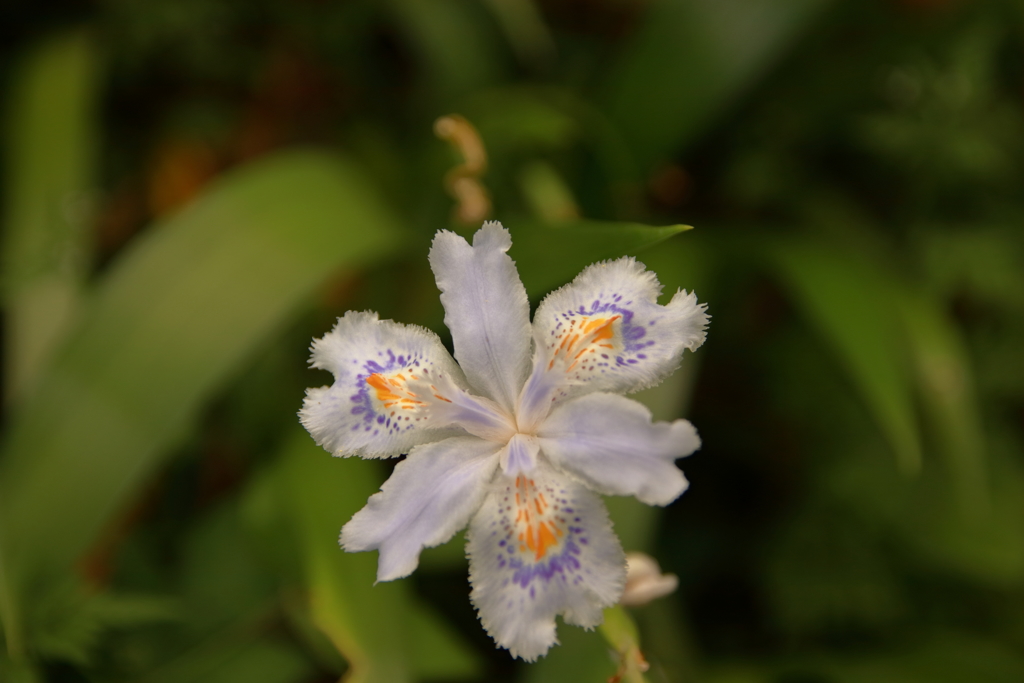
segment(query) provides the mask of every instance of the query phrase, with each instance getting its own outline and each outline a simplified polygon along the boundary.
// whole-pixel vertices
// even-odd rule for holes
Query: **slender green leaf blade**
[[[353,167],[338,159],[312,151],[285,152],[229,174],[188,208],[138,238],[101,283],[87,317],[29,405],[12,419],[0,481],[7,543],[21,575],[48,566],[63,567],[86,548],[112,514],[128,500],[189,427],[205,400],[231,376],[260,344],[284,324],[321,281],[338,268],[357,266],[396,245],[396,223]]]
[[[14,77],[8,104],[8,120],[5,132],[5,203],[2,253],[3,293],[5,312],[5,392],[9,400],[28,391],[71,322],[78,307],[82,282],[88,263],[87,227],[89,196],[94,180],[97,139],[96,106],[99,72],[95,44],[89,32],[77,30],[48,39],[31,51]]]
[[[349,664],[347,680],[353,683],[397,683],[413,680],[408,653],[409,644],[408,627],[411,610],[407,585],[400,581],[376,584],[377,553],[344,553],[338,545],[339,530],[379,487],[380,479],[377,463],[353,458],[345,461],[333,459],[297,426],[295,433],[287,442],[282,457],[284,496],[291,508],[314,622],[330,639]]]
[[[605,100],[610,116],[635,152],[639,166],[647,170],[688,143],[745,88],[786,48],[827,0],[665,0],[652,4],[639,31],[610,75]]]
[[[921,464],[920,436],[914,409],[911,378],[906,369],[906,352],[902,337],[896,308],[899,289],[875,270],[851,257],[808,244],[794,243],[776,248],[775,255],[782,279],[812,324],[816,326],[836,354],[888,439],[902,469],[909,473],[918,472]]]
[[[376,583],[377,553],[343,553],[337,542],[340,529],[380,486],[379,464],[354,458],[343,461],[333,459],[296,426],[296,432],[287,442],[281,460],[282,499],[289,504],[302,561],[313,621],[325,633],[350,666],[346,680],[355,683],[397,682],[426,679],[460,680],[480,675],[480,661],[468,645],[429,608],[413,599],[406,581]]]
[[[424,604],[413,601],[409,623],[411,664],[418,680],[455,680],[478,679],[482,671],[482,664],[479,656],[436,612]]]
[[[505,223],[512,235],[513,246],[509,253],[514,259],[530,296],[539,296],[572,279],[586,266],[599,261],[634,254],[692,228],[681,225],[655,227],[629,222],[575,221],[555,224],[510,220]]]
[[[975,397],[974,381],[965,342],[960,332],[948,318],[937,302],[924,295],[909,293],[900,299],[903,321],[924,406],[939,449],[945,457],[961,508],[966,514],[988,513],[988,473],[980,413]]]

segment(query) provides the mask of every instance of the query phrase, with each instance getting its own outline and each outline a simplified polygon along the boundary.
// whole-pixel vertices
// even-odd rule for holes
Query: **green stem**
[[[21,661],[24,656],[24,648],[17,609],[10,583],[10,578],[7,572],[3,543],[2,533],[0,533],[0,625],[2,623],[8,656],[15,661]]]
[[[617,654],[619,658],[619,665],[617,673],[612,681],[624,683],[648,683],[644,674],[649,666],[640,649],[639,642],[639,633],[635,622],[622,606],[617,605],[604,611],[604,621],[599,629],[604,638]]]

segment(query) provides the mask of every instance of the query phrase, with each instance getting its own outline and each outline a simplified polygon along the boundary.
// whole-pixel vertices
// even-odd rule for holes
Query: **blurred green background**
[[[670,291],[694,288],[713,316],[707,343],[668,382],[640,395],[660,419],[688,416],[703,436],[704,449],[682,463],[692,489],[664,511],[609,499],[624,547],[649,552],[681,579],[678,593],[633,611],[652,683],[1018,682],[1024,680],[1024,3],[1016,0],[255,0],[9,0],[0,6],[3,411],[0,447],[0,682],[270,683],[460,681],[605,682],[617,666],[601,635],[561,625],[562,645],[535,666],[514,662],[480,628],[470,604],[461,537],[426,553],[410,579],[373,586],[376,553],[346,555],[336,545],[339,528],[383,481],[393,463],[333,459],[314,445],[295,419],[305,389],[331,380],[306,368],[307,345],[348,308],[431,327],[449,341],[425,253],[436,229],[472,233],[486,211],[512,230],[515,257],[533,304],[593,260],[636,253]],[[434,135],[435,119],[454,112],[466,118],[441,137]]]

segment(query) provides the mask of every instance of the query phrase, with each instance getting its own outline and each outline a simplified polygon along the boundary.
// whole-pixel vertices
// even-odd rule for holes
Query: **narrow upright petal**
[[[686,420],[652,423],[650,411],[639,402],[617,395],[595,393],[569,400],[556,407],[540,427],[537,434],[542,452],[554,465],[575,475],[597,492],[612,495],[634,495],[642,502],[653,505],[668,505],[687,488],[687,482],[681,471],[673,464],[675,459],[691,454],[701,445],[694,427]]]
[[[511,412],[530,368],[531,336],[528,299],[514,263],[507,254],[512,242],[507,231],[498,222],[488,222],[474,235],[472,246],[454,232],[440,231],[435,238],[428,258],[446,311],[445,322],[452,334],[455,354],[474,392],[492,399]]]
[[[625,583],[625,556],[611,528],[602,500],[573,480],[540,463],[533,471],[513,477],[498,475],[485,502],[471,522],[468,544],[472,589],[471,598],[488,633],[514,655],[531,662],[557,643],[554,618],[561,613],[567,623],[593,628],[602,622],[602,609],[618,601]]]
[[[321,446],[338,456],[357,455],[367,457],[399,455],[416,445],[467,432],[483,436],[511,433],[510,419],[492,402],[474,397],[465,392],[463,375],[436,335],[422,328],[379,320],[376,313],[350,311],[340,319],[333,330],[313,344],[311,366],[331,371],[336,379],[332,386],[309,389],[300,414],[301,421]]]
[[[533,427],[543,417],[550,404],[572,396],[595,391],[629,393],[656,384],[678,367],[684,349],[694,350],[703,343],[708,316],[693,294],[679,291],[665,307],[656,303],[661,287],[655,276],[630,256],[589,266],[571,283],[548,295],[539,306],[534,319],[535,350],[533,371],[519,401],[518,418],[521,426]]]
[[[418,446],[396,468],[379,493],[373,494],[365,506],[342,528],[341,543],[346,551],[355,552],[379,549],[377,581],[388,581],[409,575],[416,569],[421,549],[444,543],[465,526],[482,503],[489,490],[488,484],[498,466],[497,454],[502,445],[473,437],[455,437],[435,443]]]

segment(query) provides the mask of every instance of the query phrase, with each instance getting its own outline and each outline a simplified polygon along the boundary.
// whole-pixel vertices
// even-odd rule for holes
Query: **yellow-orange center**
[[[568,328],[563,331],[561,337],[561,342],[553,354],[548,369],[552,369],[556,361],[560,356],[567,361],[571,358],[573,362],[566,368],[567,372],[572,370],[586,353],[597,353],[598,348],[614,349],[614,323],[621,318],[621,314],[608,317],[592,318],[585,316],[571,320]]]
[[[538,491],[533,480],[521,475],[516,478],[516,492],[515,497],[517,513],[515,521],[518,530],[519,551],[523,553],[528,551],[533,552],[535,561],[543,559],[548,550],[558,545],[560,538],[564,536],[564,532],[555,516],[558,506],[551,506],[543,492]]]

